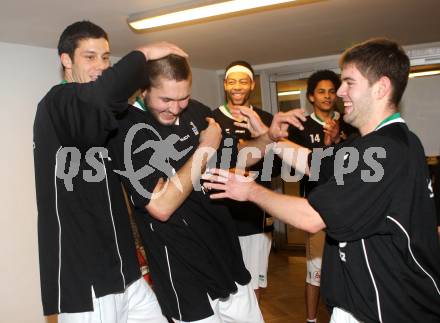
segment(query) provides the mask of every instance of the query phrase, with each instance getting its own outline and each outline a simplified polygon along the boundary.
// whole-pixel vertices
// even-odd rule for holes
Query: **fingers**
[[[296,109],[297,110],[292,110],[288,112],[278,112],[274,118],[273,122],[281,128],[283,124],[290,124],[297,128],[301,130],[305,129],[304,128],[301,122],[306,120],[304,116],[304,114],[302,110]]]
[[[170,54],[173,54],[187,58],[190,56],[187,53],[177,46],[173,44],[170,44]]]
[[[223,192],[219,193],[210,194],[209,197],[212,199],[224,199],[228,198],[228,197],[227,193]]]
[[[177,46],[171,43],[165,42],[158,42],[156,43],[152,43],[145,46],[139,47],[138,50],[142,52],[147,60],[155,60],[173,54],[184,57],[189,57],[187,53]]]
[[[202,176],[211,176],[216,175],[220,177],[223,177],[227,179],[232,174],[227,170],[215,168],[214,169],[210,169],[206,171],[206,173]],[[205,179],[207,179],[206,177]]]
[[[226,189],[225,184],[221,184],[212,182],[206,182],[202,185],[208,190],[212,190],[225,191]]]
[[[212,182],[221,183],[226,183],[228,180],[228,178],[226,177],[211,175],[207,174],[203,174],[201,178],[204,180],[209,181],[209,183],[214,183]],[[208,188],[205,184],[208,184],[208,182],[206,182],[205,181],[204,186]]]
[[[234,124],[235,126],[240,128],[249,129],[249,124],[246,122],[234,122]]]
[[[304,122],[306,121],[305,112],[303,109],[293,109],[295,110],[291,110],[293,115],[294,114],[297,117],[302,121]]]
[[[252,116],[257,114],[253,111],[253,110],[248,107],[244,106],[240,106],[239,109],[240,109],[240,113],[250,118]]]
[[[212,125],[213,124],[217,122],[213,119],[214,118],[208,117],[205,119],[208,123],[208,125]]]

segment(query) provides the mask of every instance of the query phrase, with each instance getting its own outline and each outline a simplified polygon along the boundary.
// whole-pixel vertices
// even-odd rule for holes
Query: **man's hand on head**
[[[171,54],[173,54],[184,57],[188,57],[188,54],[181,49],[177,46],[171,43],[165,42],[159,42],[155,43],[152,43],[138,48],[137,50],[141,51],[145,56],[146,60],[154,60],[162,58]]]

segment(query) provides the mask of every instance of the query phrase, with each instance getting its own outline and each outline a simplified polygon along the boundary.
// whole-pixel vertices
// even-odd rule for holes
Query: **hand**
[[[215,169],[210,169],[209,172],[202,175],[202,179],[205,180],[203,187],[208,190],[212,190],[222,191],[220,192],[209,195],[211,199],[217,199],[228,198],[239,201],[247,201],[251,195],[254,187],[259,184],[254,183],[254,178],[235,174],[227,170]]]
[[[301,123],[306,121],[304,110],[300,109],[294,109],[287,112],[278,112],[274,117],[271,125],[269,129],[269,137],[275,142],[288,136],[288,128],[290,124],[296,127],[301,130],[305,129]]]
[[[186,53],[176,45],[166,42],[158,42],[156,43],[152,43],[148,45],[143,46],[137,49],[142,52],[145,56],[146,60],[154,60],[162,58],[171,54],[173,54],[187,58],[188,54]]]
[[[325,122],[324,127],[324,143],[326,146],[330,146],[330,145],[339,143],[341,138],[340,137],[340,131],[339,120],[336,120],[330,119]]]
[[[238,127],[247,129],[250,133],[252,138],[256,138],[261,136],[267,133],[269,129],[262,121],[258,114],[254,111],[248,107],[242,106],[239,108],[241,114],[244,118],[244,122],[234,122],[234,125]]]
[[[200,133],[199,142],[199,147],[210,147],[216,150],[217,150],[220,145],[222,138],[222,131],[220,125],[212,118],[206,118],[208,124],[207,128]]]

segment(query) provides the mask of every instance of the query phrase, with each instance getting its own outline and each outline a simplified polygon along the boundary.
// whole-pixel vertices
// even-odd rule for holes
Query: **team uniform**
[[[320,171],[320,184],[308,195],[308,201],[324,220],[327,234],[324,254],[321,293],[327,304],[333,311],[332,322],[440,322],[440,266],[439,257],[440,251],[436,229],[436,221],[433,195],[423,148],[419,140],[407,127],[403,120],[397,116],[372,132],[336,147],[332,157],[323,158]],[[343,185],[337,183],[338,172],[335,163],[349,163],[351,158],[356,159],[357,151],[359,155],[359,166],[352,172],[343,176]],[[341,158],[335,158],[337,150]],[[342,149],[355,148],[350,152]],[[373,161],[366,156],[373,156]]]
[[[289,134],[288,139],[304,147],[311,149],[325,147],[324,142],[324,126],[325,122],[321,120],[313,113],[305,118],[307,119],[303,124],[304,130],[300,130],[294,126],[289,127]],[[306,250],[306,261],[307,267],[306,282],[309,284],[320,287],[321,269],[322,257],[325,239],[325,231],[320,231],[314,234],[307,233],[305,242]],[[309,177],[305,176],[300,183],[300,192],[301,196],[306,197],[318,183],[314,181],[309,181]],[[340,134],[341,138],[345,138],[356,130],[342,121],[344,120],[339,120],[340,126]],[[340,119],[339,113],[335,111],[332,119]]]
[[[59,318],[60,322],[86,322],[90,318],[102,314],[106,322],[166,322],[162,315],[155,295],[141,277],[127,211],[119,178],[114,172],[114,164],[102,148],[117,130],[115,115],[126,110],[128,97],[142,84],[145,62],[142,52],[132,52],[112,68],[108,69],[96,82],[60,84],[52,88],[38,105],[34,125],[34,155],[38,218],[38,231],[41,289],[44,315],[63,313]],[[112,308],[113,312],[122,311],[116,317],[102,309],[112,302],[119,303]],[[141,321],[131,320],[131,310],[146,316]],[[66,174],[73,171],[76,175],[70,182],[63,180]],[[70,313],[77,313],[74,320]]]
[[[194,189],[168,220],[164,222],[156,219],[147,212],[145,207],[150,201],[150,197],[160,178],[166,180],[175,174],[193,154],[199,144],[200,132],[207,127],[206,117],[212,117],[211,110],[196,101],[190,100],[189,105],[180,116],[175,125],[161,125],[148,110],[144,112],[133,108],[120,121],[121,131],[115,141],[113,156],[123,170],[124,143],[127,138],[131,138],[130,130],[134,124],[143,123],[144,127],[133,135],[131,152],[131,159],[135,170],[144,167],[145,177],[139,180],[141,188],[127,179],[125,184],[135,207],[135,215],[147,252],[148,261],[157,296],[163,312],[169,317],[178,322],[196,321],[205,322],[262,322],[262,317],[254,293],[249,284],[250,276],[244,265],[234,224],[226,207],[213,201],[200,189]],[[140,145],[149,146],[146,149],[133,153]]]
[[[240,202],[228,200],[224,202],[228,206],[236,225],[244,261],[246,268],[250,271],[252,279],[251,281],[253,289],[263,288],[267,287],[267,274],[269,254],[271,249],[273,225],[273,218],[263,210],[253,203],[249,202]],[[213,111],[214,118],[220,125],[225,135],[232,138],[235,146],[237,145],[240,140],[251,140],[250,132],[246,129],[240,128],[234,125],[235,121],[226,106],[222,105],[217,109]],[[281,162],[277,156],[274,160],[274,166],[270,169],[272,172],[264,182],[261,177],[264,163],[264,159],[249,168],[250,171],[259,171],[259,175],[256,181],[267,188],[271,188],[271,178],[280,174]],[[273,118],[271,114],[256,108],[254,110],[259,116],[265,125],[270,126]],[[236,167],[236,161],[234,158],[231,163],[230,167]]]

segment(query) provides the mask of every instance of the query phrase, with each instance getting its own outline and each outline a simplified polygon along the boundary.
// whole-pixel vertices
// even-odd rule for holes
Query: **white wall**
[[[1,204],[0,227],[1,268],[0,283],[2,290],[0,294],[0,322],[36,323],[44,322],[40,299],[37,242],[37,217],[35,197],[32,146],[32,131],[34,115],[38,102],[50,86],[58,82],[60,78],[58,58],[55,50],[2,43],[0,43],[0,101],[2,105],[0,109],[0,146],[2,150],[0,162],[0,198]]]
[[[410,129],[418,135],[424,147],[426,156],[435,156],[440,155],[440,75],[410,79],[406,90],[402,99],[401,106],[402,117],[406,120]]]
[[[193,82],[192,97],[197,100],[203,103],[212,109],[217,108],[222,102],[222,94],[219,90],[219,79],[217,74],[215,70],[209,70],[197,68],[192,68],[193,78]]]
[[[5,43],[0,43],[0,101],[2,105],[0,109],[0,146],[2,150],[0,161],[0,200],[1,204],[0,225],[0,266],[1,270],[0,283],[2,290],[0,294],[0,322],[34,323],[45,322],[42,312],[39,281],[37,238],[37,217],[34,182],[32,146],[32,128],[37,104],[50,87],[60,82],[60,73],[58,56],[56,50]],[[193,97],[211,107],[215,107],[219,104],[217,78],[215,71],[200,69],[193,69]]]

